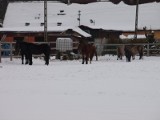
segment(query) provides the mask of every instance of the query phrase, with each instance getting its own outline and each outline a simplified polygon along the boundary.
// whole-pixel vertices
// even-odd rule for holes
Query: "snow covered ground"
[[[160,57],[146,57],[142,60],[138,60],[138,57],[133,61],[129,63],[124,60],[120,61],[116,61],[116,56],[105,56],[99,57],[99,61],[93,61],[92,64],[84,65],[81,64],[81,60],[65,61],[51,60],[49,66],[44,65],[44,61],[34,58],[32,66],[25,65],[21,65],[21,59],[14,59],[10,62],[8,58],[3,58],[0,64],[0,120],[160,120],[160,75],[159,77],[160,69]]]

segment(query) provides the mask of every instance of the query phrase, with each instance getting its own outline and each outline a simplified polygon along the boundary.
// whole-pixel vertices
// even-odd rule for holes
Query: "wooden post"
[[[79,25],[80,27],[80,23],[81,17],[80,19],[81,13],[80,9],[78,12],[78,17]]]
[[[147,45],[147,56],[149,56],[150,49],[149,46],[149,42]]]
[[[135,23],[135,34],[134,38],[136,41],[137,37],[138,25],[138,17],[139,5],[139,0],[137,0],[136,8],[136,12]]]
[[[13,51],[12,47],[13,43],[11,41],[10,43],[10,61],[12,61],[13,56],[12,52],[13,54]]]

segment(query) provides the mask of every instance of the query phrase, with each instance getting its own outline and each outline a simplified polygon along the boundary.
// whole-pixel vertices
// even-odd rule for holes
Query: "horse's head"
[[[78,49],[77,47],[79,53],[81,53],[84,48],[84,45],[81,41],[78,45]]]
[[[80,50],[89,43],[86,42],[88,41],[80,40],[78,46],[79,51]]]
[[[78,45],[77,49],[80,50],[82,46],[81,43],[78,43]]]
[[[15,54],[18,55],[20,51],[20,42],[18,41],[16,41],[15,46]]]

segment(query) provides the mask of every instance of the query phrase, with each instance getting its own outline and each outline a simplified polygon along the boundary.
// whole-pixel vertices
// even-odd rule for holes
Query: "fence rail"
[[[148,56],[152,56],[154,55],[159,56],[160,54],[160,43],[151,43],[153,44],[145,43],[139,43],[137,44],[95,44],[97,48],[97,53],[98,51],[99,55],[108,54],[116,54],[117,48],[118,46],[127,45],[143,45],[144,47],[144,55]],[[6,57],[10,58],[11,62],[12,60],[12,58],[15,57],[15,58],[20,57],[20,55],[16,55],[14,54],[15,52],[15,42],[1,42],[0,40],[0,64],[1,62],[1,58],[6,58]],[[56,45],[55,47],[56,42],[51,42],[47,43],[50,44],[51,48],[51,50],[56,50]],[[45,42],[34,42],[38,44],[45,43],[47,42]],[[10,47],[6,48],[8,47],[3,47],[3,45],[7,45]],[[55,52],[54,54],[50,54],[53,56],[57,55],[56,54]],[[73,42],[73,44],[77,44],[77,42]],[[76,49],[75,45],[73,48],[74,49]],[[41,54],[40,56],[42,56]]]
[[[107,54],[117,54],[117,48],[118,46],[127,45],[140,45],[144,46],[144,50],[142,51],[144,51],[144,55],[149,56],[155,56],[155,55],[159,56],[160,54],[160,43],[139,43],[137,44],[96,44],[98,54],[100,55]]]

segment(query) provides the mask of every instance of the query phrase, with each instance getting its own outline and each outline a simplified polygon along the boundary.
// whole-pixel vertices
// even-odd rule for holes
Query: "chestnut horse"
[[[98,60],[97,54],[96,47],[93,43],[86,43],[81,41],[79,44],[78,49],[79,53],[80,52],[82,56],[82,63],[83,65],[85,61],[87,65],[88,64],[88,60],[90,60],[90,65],[94,55],[96,56],[96,60]]]

